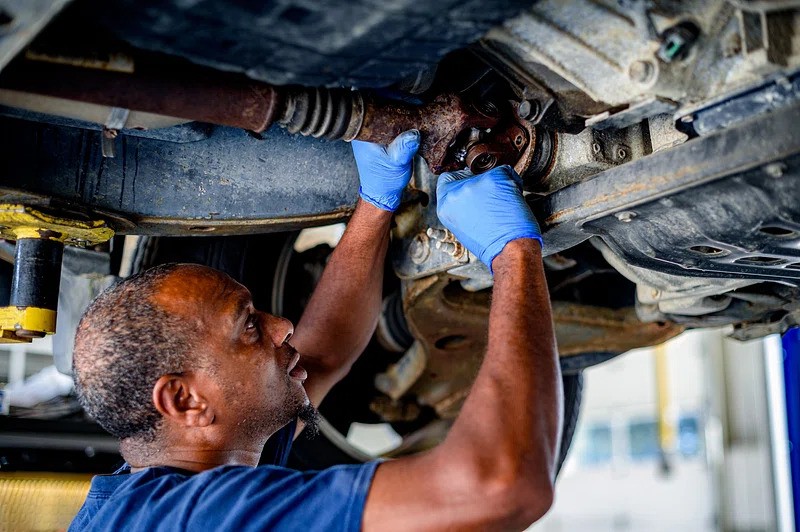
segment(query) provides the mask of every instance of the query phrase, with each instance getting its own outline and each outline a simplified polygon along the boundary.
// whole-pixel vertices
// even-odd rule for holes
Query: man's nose
[[[279,347],[286,343],[290,339],[294,332],[293,324],[288,320],[282,317],[265,313],[266,328],[272,341],[275,346]]]

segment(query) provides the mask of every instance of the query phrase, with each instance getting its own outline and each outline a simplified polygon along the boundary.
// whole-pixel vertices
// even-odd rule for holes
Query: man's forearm
[[[364,530],[453,529],[522,529],[541,517],[552,504],[554,471],[561,428],[562,392],[548,295],[541,260],[540,244],[534,239],[511,240],[492,263],[495,276],[487,353],[467,400],[444,442],[430,452],[383,463],[376,472],[365,510]]]
[[[499,481],[521,479],[530,482],[540,481],[546,490],[548,482],[552,482],[561,428],[562,397],[561,382],[548,293],[543,270],[539,243],[529,238],[511,241],[493,263],[495,278],[489,328],[489,339],[486,356],[471,392],[448,438],[447,450],[478,466],[488,477]]]
[[[309,371],[308,389],[314,388],[315,383],[309,382],[316,378],[333,379],[343,376],[368,343],[376,325],[381,306],[384,263],[389,241],[389,230],[392,213],[377,208],[360,200],[345,232],[333,253],[298,325],[291,342],[303,356],[303,364]]]

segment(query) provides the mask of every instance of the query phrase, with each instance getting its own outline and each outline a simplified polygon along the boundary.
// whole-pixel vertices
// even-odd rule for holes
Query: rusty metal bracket
[[[456,416],[476,376],[486,348],[490,302],[490,291],[470,292],[462,289],[457,280],[445,273],[403,283],[403,300],[408,326],[426,353],[427,365],[408,392],[421,404],[433,407],[439,416],[446,419]],[[621,353],[639,347],[659,344],[684,331],[684,327],[670,322],[644,323],[639,320],[633,307],[611,309],[562,301],[553,301],[553,318],[559,351],[561,358],[592,352]]]

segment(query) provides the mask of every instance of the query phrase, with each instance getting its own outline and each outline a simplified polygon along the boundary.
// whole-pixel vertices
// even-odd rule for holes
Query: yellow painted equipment
[[[90,486],[91,475],[19,472],[17,473],[0,473],[0,531],[47,530],[63,530],[67,528],[82,504]]]
[[[78,220],[65,218],[45,213],[44,211],[20,204],[0,204],[0,237],[11,240],[17,240],[23,238],[41,238],[59,241],[67,244],[83,246],[96,245],[107,241],[114,236],[114,231],[101,220]]]
[[[102,220],[88,219],[81,220],[66,218],[47,213],[42,210],[19,204],[0,204],[0,237],[16,241],[10,303],[8,307],[0,307],[0,343],[19,342],[30,342],[33,338],[42,337],[55,332],[61,265],[64,245],[89,246],[100,244],[110,239],[115,233]]]

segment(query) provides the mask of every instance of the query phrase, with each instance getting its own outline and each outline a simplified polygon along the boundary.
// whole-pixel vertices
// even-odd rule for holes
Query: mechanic
[[[349,530],[522,529],[542,516],[551,507],[561,428],[562,392],[549,300],[542,264],[540,229],[520,193],[520,177],[507,165],[475,176],[466,171],[441,174],[437,188],[438,218],[494,272],[487,353],[467,400],[443,443],[428,452],[395,460],[336,466],[319,472],[301,472],[284,467],[291,442],[305,424],[315,424],[315,407],[346,373],[370,340],[380,312],[383,267],[388,245],[391,218],[411,177],[411,164],[420,142],[419,131],[400,134],[388,147],[359,142],[352,143],[361,183],[359,203],[296,329],[286,320],[255,309],[249,291],[223,273],[200,265],[162,265],[126,279],[99,296],[85,312],[76,335],[73,363],[78,395],[87,412],[119,440],[126,466],[113,475],[95,476],[86,500],[69,530]],[[270,465],[256,467],[263,452]]]

